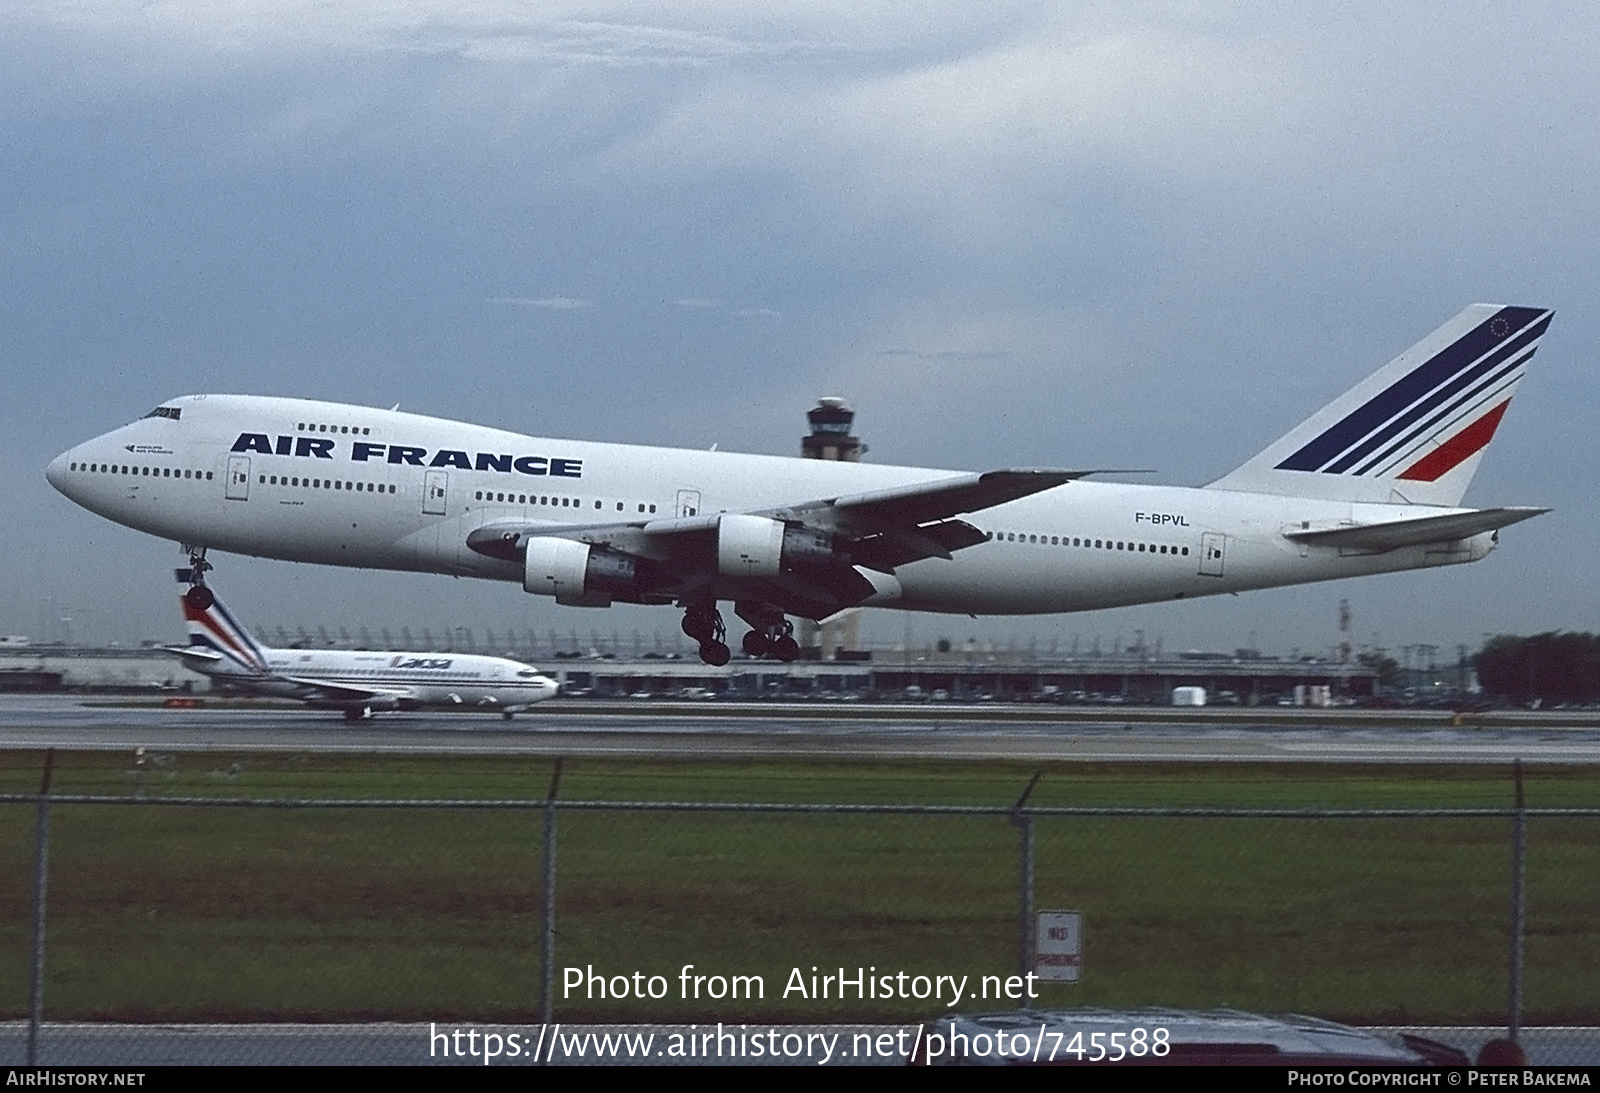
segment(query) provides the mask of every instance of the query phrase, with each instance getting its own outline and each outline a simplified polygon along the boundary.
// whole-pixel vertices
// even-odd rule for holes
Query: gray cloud
[[[560,295],[540,298],[504,296],[492,297],[485,301],[492,304],[522,307],[531,307],[550,310],[571,310],[592,307],[590,300]]]

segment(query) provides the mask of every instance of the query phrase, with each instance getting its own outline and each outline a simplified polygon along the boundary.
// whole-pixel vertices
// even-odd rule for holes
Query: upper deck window
[[[180,419],[181,413],[181,408],[175,407],[158,406],[144,416],[147,418],[168,418],[174,420]]]

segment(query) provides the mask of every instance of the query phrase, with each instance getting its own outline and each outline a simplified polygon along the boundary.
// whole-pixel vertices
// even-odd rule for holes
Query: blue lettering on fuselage
[[[396,669],[445,670],[449,669],[452,663],[451,659],[435,658],[417,658],[407,659],[402,656],[395,656],[390,663],[390,667]]]
[[[583,460],[531,455],[518,456],[491,452],[468,453],[462,450],[440,449],[431,454],[428,448],[394,444],[390,445],[359,441],[352,443],[349,458],[354,462],[380,461],[398,465],[445,467],[502,473],[515,472],[531,476],[582,478]],[[334,459],[337,442],[332,439],[263,434],[246,432],[238,435],[230,450],[235,453],[254,452],[266,455],[289,456],[293,445],[293,456]]]
[[[431,467],[452,466],[471,471],[472,465],[465,452],[445,449],[437,452],[429,463]]]

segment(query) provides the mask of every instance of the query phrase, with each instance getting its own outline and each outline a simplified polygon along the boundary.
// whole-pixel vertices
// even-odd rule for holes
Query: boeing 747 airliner
[[[1458,505],[1553,314],[1543,308],[1474,304],[1234,471],[1202,488],[1088,482],[1091,470],[1000,470],[976,473],[539,438],[395,411],[276,397],[195,394],[167,401],[142,418],[73,448],[50,463],[46,477],[66,497],[111,520],[188,546],[197,608],[207,606],[208,549],[320,564],[444,573],[508,581],[567,605],[675,604],[707,663],[730,659],[719,601],[752,627],[742,640],[746,653],[789,661],[799,653],[787,615],[819,620],[857,605],[980,615],[1082,611],[1474,561],[1493,550],[1499,529],[1548,510],[1537,508],[1464,509]]]

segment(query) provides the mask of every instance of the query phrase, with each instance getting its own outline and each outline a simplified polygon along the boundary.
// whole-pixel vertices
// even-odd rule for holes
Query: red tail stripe
[[[261,665],[259,659],[248,646],[243,645],[206,612],[198,611],[188,605],[187,600],[182,600],[186,619],[202,626],[220,641],[233,651],[248,664],[259,669]]]
[[[1398,477],[1403,480],[1434,482],[1483,448],[1490,442],[1509,403],[1509,399],[1500,404],[1403,472]]]

